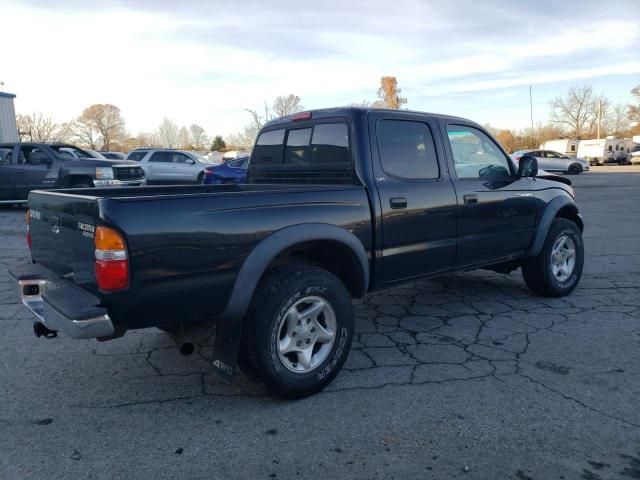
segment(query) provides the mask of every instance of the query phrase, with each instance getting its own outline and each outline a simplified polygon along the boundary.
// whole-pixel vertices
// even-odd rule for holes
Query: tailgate
[[[34,261],[59,274],[64,275],[77,284],[95,290],[94,257],[94,233],[96,221],[98,217],[98,205],[95,197],[47,192],[32,192],[29,197],[30,221],[30,229],[32,241],[32,257]]]

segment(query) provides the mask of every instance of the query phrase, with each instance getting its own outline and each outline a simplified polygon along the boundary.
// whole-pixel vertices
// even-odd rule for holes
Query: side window
[[[273,165],[280,164],[282,160],[284,145],[283,146],[285,129],[281,129],[264,132],[261,134],[257,141],[251,156],[253,165]]]
[[[576,145],[574,144],[573,146],[572,144],[570,150],[573,152],[577,151],[576,150]]]
[[[173,160],[172,159],[171,152],[154,152],[151,156],[149,160],[150,162],[169,163]]]
[[[13,151],[12,149],[8,149],[0,148],[0,165],[6,165],[11,163],[11,156]]]
[[[382,120],[378,123],[377,132],[382,168],[387,174],[404,179],[439,179],[439,169],[432,135],[428,125],[420,122],[400,120]]]
[[[191,160],[190,157],[182,153],[178,152],[174,152],[172,156],[172,162],[175,163],[183,164],[188,163],[188,160]]]
[[[310,163],[310,150],[311,128],[291,130],[288,133],[284,160],[284,164],[305,164]]]
[[[145,151],[135,151],[137,152],[133,152],[128,155],[127,159],[140,162],[147,154],[149,152]]]
[[[447,125],[448,137],[453,155],[456,173],[459,179],[492,178],[502,178],[510,176],[510,170],[509,163],[506,157],[491,138],[483,132],[473,127],[457,125]]]

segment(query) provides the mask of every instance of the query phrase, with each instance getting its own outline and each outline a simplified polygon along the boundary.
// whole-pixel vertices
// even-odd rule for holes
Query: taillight
[[[297,121],[308,120],[312,118],[312,113],[308,111],[304,112],[300,112],[293,115],[292,120],[293,121]]]
[[[103,226],[97,226],[95,233],[95,271],[97,284],[99,289],[105,291],[111,291],[120,290],[128,287],[129,281],[129,264],[125,241],[120,233],[113,229]]]
[[[216,173],[212,170],[206,169],[204,171],[204,176],[210,177],[208,176],[212,176]]]
[[[32,249],[32,240],[30,230],[30,211],[31,210],[27,209],[26,214],[26,228],[27,232],[26,237],[27,244],[30,250]]]

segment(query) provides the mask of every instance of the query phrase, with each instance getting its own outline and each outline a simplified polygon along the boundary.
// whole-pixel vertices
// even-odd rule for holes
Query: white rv
[[[554,140],[549,140],[540,145],[540,150],[549,150],[560,153],[568,157],[577,157],[577,151],[580,140],[574,139],[556,139]]]
[[[628,163],[627,154],[627,146],[624,139],[609,137],[604,139],[582,140],[578,146],[577,156],[590,162],[591,165],[605,165],[609,163],[617,163],[621,165]]]

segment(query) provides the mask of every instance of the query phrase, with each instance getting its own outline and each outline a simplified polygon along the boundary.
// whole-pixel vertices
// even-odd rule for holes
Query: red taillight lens
[[[204,172],[204,176],[208,176],[206,177],[212,176],[214,175],[214,171],[212,170],[205,169]]]
[[[108,227],[98,226],[95,233],[95,271],[97,284],[99,289],[105,291],[111,291],[120,290],[128,287],[129,281],[129,267],[128,256],[124,239],[120,233],[115,230]]]
[[[308,120],[312,118],[312,113],[307,111],[308,112],[300,112],[293,115],[292,120],[293,121],[297,121]]]
[[[128,260],[96,260],[95,265],[96,280],[99,288],[106,291],[113,291],[127,288],[129,279],[129,269]]]
[[[30,210],[26,210],[26,228],[27,232],[26,237],[27,244],[30,250],[32,249],[32,240],[30,230]]]

